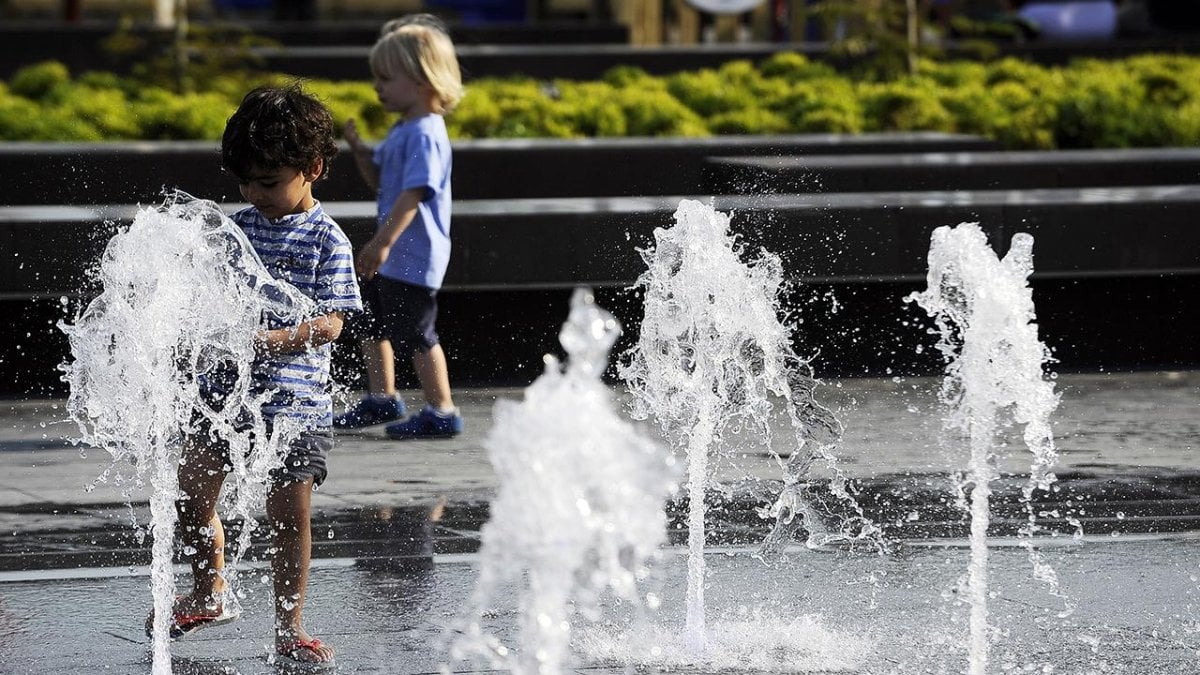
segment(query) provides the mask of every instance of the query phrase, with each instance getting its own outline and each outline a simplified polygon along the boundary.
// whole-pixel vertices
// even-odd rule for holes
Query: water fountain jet
[[[102,291],[70,324],[59,324],[70,340],[71,359],[61,367],[70,389],[67,410],[80,431],[75,443],[105,449],[113,461],[104,474],[124,483],[123,470],[132,474],[124,496],[131,501],[135,491],[149,486],[153,559],[151,573],[154,600],[153,673],[171,673],[168,631],[174,601],[173,544],[177,519],[175,503],[180,497],[177,473],[184,433],[195,433],[198,415],[230,441],[230,478],[223,496],[227,515],[242,518],[244,523],[225,572],[234,604],[240,591],[236,574],[238,558],[247,549],[255,521],[252,514],[265,498],[268,472],[283,462],[280,451],[297,430],[281,424],[268,434],[259,408],[270,392],[252,392],[250,370],[255,356],[253,339],[266,313],[294,323],[311,314],[312,302],[299,291],[270,277],[242,231],[213,203],[174,192],[160,207],[140,209],[130,225],[110,238],[96,272]],[[214,376],[231,377],[234,388],[219,410],[201,395],[201,379]],[[250,445],[250,434],[267,441]]]
[[[673,459],[616,413],[611,391],[601,380],[620,327],[611,314],[596,305],[590,291],[578,288],[572,297],[570,313],[560,332],[560,341],[569,356],[565,366],[547,355],[545,373],[526,389],[523,402],[499,400],[485,445],[500,485],[491,503],[489,520],[481,530],[480,573],[472,598],[472,610],[449,652],[456,661],[482,656],[492,665],[519,673],[557,674],[561,672],[576,615],[593,620],[600,616],[600,599],[610,592],[618,600],[641,605],[637,584],[648,575],[648,563],[657,556],[666,536],[665,498],[675,489]],[[519,582],[519,635],[514,650],[484,629],[483,619],[502,599],[496,589],[510,582]]]
[[[1024,442],[1033,455],[1029,482],[1023,493],[1029,520],[1021,532],[1030,537],[1038,530],[1030,503],[1035,490],[1048,490],[1055,477],[1049,470],[1057,458],[1049,419],[1059,402],[1052,381],[1045,376],[1045,365],[1051,360],[1049,351],[1039,339],[1032,293],[1026,282],[1033,270],[1031,235],[1015,234],[1008,253],[1001,259],[992,250],[977,223],[964,223],[955,228],[939,227],[933,232],[928,258],[927,290],[907,296],[932,316],[940,339],[937,346],[947,363],[939,398],[948,409],[945,426],[965,436],[969,447],[970,525],[970,562],[967,587],[970,610],[969,675],[985,675],[989,653],[987,537],[991,483],[996,477],[997,429],[1015,423],[1024,425]],[[1037,577],[1053,582],[1053,570],[1036,559],[1036,551],[1029,546]]]
[[[688,457],[688,572],[686,642],[694,656],[702,657],[706,647],[706,613],[704,600],[706,491],[711,483],[710,459],[728,458],[738,448],[734,438],[741,429],[775,458],[782,472],[784,487],[773,505],[762,512],[776,524],[758,552],[764,558],[777,557],[799,529],[807,529],[809,546],[820,546],[839,541],[870,541],[881,550],[884,546],[878,529],[862,515],[832,454],[841,437],[843,427],[830,410],[815,401],[817,383],[809,364],[792,349],[790,330],[779,321],[779,296],[784,277],[779,257],[763,250],[751,258],[729,230],[730,218],[697,201],[683,200],[675,214],[675,227],[654,230],[655,246],[640,252],[648,268],[636,282],[644,292],[644,316],[638,341],[629,351],[619,371],[632,396],[632,415],[639,419],[655,418],[669,444]],[[829,489],[851,515],[821,514],[810,494],[811,469],[820,460],[833,471]],[[790,447],[781,452],[773,438],[772,420],[781,415],[787,420]],[[831,528],[824,521],[829,518],[839,522]]]

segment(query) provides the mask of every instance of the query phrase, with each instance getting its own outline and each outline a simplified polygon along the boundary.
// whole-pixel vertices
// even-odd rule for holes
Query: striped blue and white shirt
[[[273,220],[266,219],[257,209],[250,207],[234,213],[231,219],[241,227],[266,268],[273,278],[287,282],[315,301],[318,314],[361,311],[362,303],[353,265],[353,255],[349,239],[318,202],[311,210]],[[331,367],[332,346],[327,344],[313,349],[293,353],[260,357],[254,364],[254,390],[274,392],[261,411],[268,421],[282,414],[297,419],[308,429],[326,429],[332,426]],[[288,328],[271,317],[266,317],[266,327],[271,329]]]

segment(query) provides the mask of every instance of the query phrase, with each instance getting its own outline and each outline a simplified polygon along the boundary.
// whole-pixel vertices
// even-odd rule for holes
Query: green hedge
[[[1045,67],[1012,58],[990,63],[925,61],[916,76],[885,82],[853,80],[799,54],[783,52],[760,63],[733,61],[720,67],[657,77],[633,67],[614,68],[598,81],[538,80],[525,78],[481,79],[468,82],[468,95],[448,120],[453,138],[674,136],[923,130],[980,134],[1015,149],[1157,146],[1185,146],[1200,143],[1200,58],[1171,55],[1144,55],[1116,61],[1080,60],[1062,68]],[[242,94],[254,85],[287,81],[287,76],[230,74],[204,82],[203,92],[184,95],[109,73],[86,73],[73,77],[61,63],[47,62],[25,68],[0,87],[0,140],[79,141],[146,139],[217,139]],[[380,107],[370,83],[309,80],[305,85],[327,103],[338,120],[356,119],[367,138],[380,138],[394,119]]]

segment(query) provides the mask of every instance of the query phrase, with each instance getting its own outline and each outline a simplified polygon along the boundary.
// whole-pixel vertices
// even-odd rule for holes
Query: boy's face
[[[378,97],[384,109],[389,112],[398,113],[405,117],[410,117],[422,111],[422,106],[427,106],[431,90],[430,85],[419,82],[403,72],[399,72],[387,79],[377,75],[374,81],[374,87]]]
[[[319,170],[306,173],[291,167],[283,167],[272,170],[265,170],[253,165],[248,175],[239,179],[239,189],[243,197],[255,207],[268,219],[276,219],[287,215],[304,212],[312,208],[315,203],[312,193],[312,182],[321,174]]]

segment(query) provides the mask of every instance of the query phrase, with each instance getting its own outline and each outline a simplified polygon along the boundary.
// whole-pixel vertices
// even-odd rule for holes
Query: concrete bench
[[[1152,186],[1128,188],[1051,189],[1018,191],[854,193],[815,195],[721,196],[710,199],[716,209],[733,214],[733,227],[749,251],[762,247],[781,256],[790,279],[803,283],[915,282],[924,278],[930,232],[939,226],[978,220],[1001,251],[1016,232],[1032,233],[1038,278],[1076,278],[1189,275],[1200,273],[1200,231],[1193,222],[1200,207],[1200,186]],[[681,196],[458,201],[455,207],[453,232],[454,252],[446,280],[446,291],[565,288],[581,284],[605,287],[628,287],[645,268],[636,249],[652,243],[653,229],[670,225]],[[6,252],[0,275],[0,298],[23,298],[87,295],[86,274],[116,226],[131,219],[137,207],[118,205],[97,207],[11,206],[0,208],[0,248]],[[374,202],[334,202],[325,205],[357,244],[369,237],[374,227]]]
[[[98,20],[75,24],[54,21],[13,21],[0,27],[0,42],[7,47],[0,54],[0,79],[7,79],[22,67],[45,60],[56,60],[65,64],[74,73],[97,69],[120,69],[128,65],[115,59],[103,46],[104,41],[118,31],[117,20]],[[354,59],[339,61],[342,67],[333,79],[370,80],[365,53],[377,38],[379,29],[385,20],[419,10],[421,3],[414,0],[390,0],[412,7],[390,11],[382,4],[376,5],[377,19],[343,19],[308,23],[267,20],[240,21],[239,26],[260,37],[277,42],[286,49],[268,51],[276,59],[295,48],[341,46],[357,48]],[[460,49],[473,45],[608,44],[628,42],[629,28],[616,22],[586,22],[570,20],[540,20],[536,23],[496,25],[450,25],[452,39]],[[135,28],[135,35],[151,42],[169,42],[172,30],[143,25]],[[85,5],[95,10],[95,0],[89,0]],[[147,17],[152,3],[145,2]]]
[[[979,190],[1200,184],[1200,148],[1148,148],[1138,149],[1104,150],[922,152],[918,153],[858,154],[851,156],[806,155],[733,157],[710,157],[705,159],[705,186],[713,194],[847,192],[926,190]]]
[[[1200,343],[1194,339],[1195,298],[1200,296],[1200,232],[1194,226],[1200,186],[1162,187],[716,197],[716,208],[734,213],[734,227],[750,251],[762,246],[782,256],[789,279],[782,303],[795,325],[797,350],[812,357],[821,376],[933,374],[941,368],[922,313],[902,298],[923,287],[929,234],[937,226],[980,220],[996,244],[1004,246],[1015,231],[1034,234],[1035,273],[1032,282],[1041,334],[1054,352],[1060,371],[1193,368],[1200,363]],[[617,350],[627,349],[643,315],[638,291],[628,288],[644,268],[636,249],[651,242],[653,228],[669,224],[679,197],[459,201],[454,224],[455,251],[440,304],[440,323],[456,384],[526,384],[540,372],[543,353],[558,351],[557,337],[575,284],[593,285],[599,303],[614,313],[627,331]],[[66,393],[55,369],[69,354],[57,325],[97,291],[86,273],[119,223],[133,217],[134,206],[98,207],[0,206],[0,307],[10,319],[0,333],[0,396],[57,396]],[[327,207],[359,243],[371,232],[374,209],[370,202],[328,202]],[[352,384],[361,373],[352,344],[338,349],[339,380]]]
[[[997,148],[994,142],[972,135],[917,132],[896,134],[812,134],[769,136],[723,136],[695,139],[663,138],[569,139],[490,139],[454,142],[454,200],[557,197],[626,196],[704,193],[703,163],[706,157],[730,155],[889,153],[978,151]],[[7,187],[0,195],[0,204],[108,204],[160,202],[163,187],[179,188],[191,194],[219,201],[240,200],[235,181],[220,170],[219,144],[206,141],[167,142],[59,143],[0,143],[0,181]],[[317,185],[317,196],[326,201],[371,200],[373,195],[360,178],[348,151],[334,161],[328,178]]]

